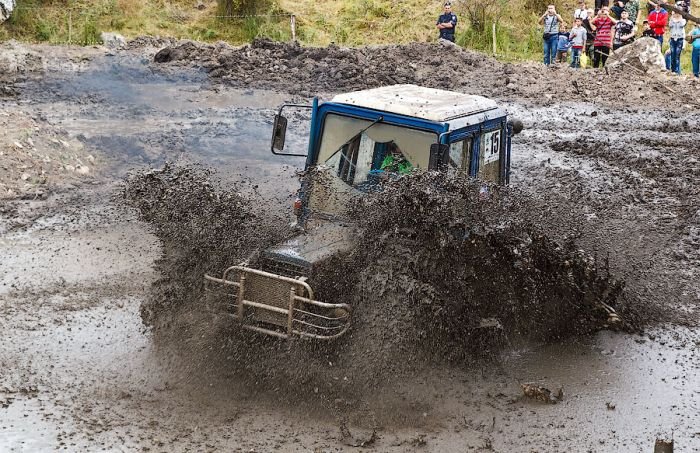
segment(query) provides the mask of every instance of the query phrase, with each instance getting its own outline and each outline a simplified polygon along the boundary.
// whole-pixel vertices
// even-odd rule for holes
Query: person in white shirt
[[[583,22],[584,21],[589,18],[588,17],[588,9],[585,3],[586,3],[585,0],[581,0],[580,2],[579,0],[579,8],[576,9],[574,13],[574,19],[578,19],[580,18]]]

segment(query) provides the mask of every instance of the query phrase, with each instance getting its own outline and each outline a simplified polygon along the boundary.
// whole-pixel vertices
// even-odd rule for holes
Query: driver
[[[388,172],[397,173],[403,175],[409,174],[413,169],[413,165],[408,161],[394,142],[390,142],[387,146],[387,153],[380,167],[380,170]]]

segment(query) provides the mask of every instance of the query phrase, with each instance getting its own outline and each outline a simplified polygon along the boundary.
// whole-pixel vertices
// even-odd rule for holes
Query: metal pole
[[[296,40],[296,22],[295,15],[292,14],[290,18],[291,31],[292,37],[292,41],[295,42]]]

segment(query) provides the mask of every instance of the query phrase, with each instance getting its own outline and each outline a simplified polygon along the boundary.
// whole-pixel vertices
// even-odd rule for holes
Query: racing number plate
[[[488,164],[499,160],[500,156],[501,130],[495,130],[497,131],[487,132],[484,136],[484,141],[482,151],[484,158],[484,164]]]

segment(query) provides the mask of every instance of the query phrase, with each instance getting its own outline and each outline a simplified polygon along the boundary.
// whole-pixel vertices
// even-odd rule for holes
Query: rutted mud
[[[615,76],[593,71],[576,76],[581,85],[575,89],[569,70],[498,64],[480,56],[458,64],[449,79],[411,75],[396,80],[495,95],[526,122],[527,130],[514,142],[513,192],[480,200],[476,188],[457,180],[421,180],[387,191],[358,208],[361,226],[383,233],[375,242],[371,235],[341,265],[368,260],[351,281],[373,287],[387,301],[410,292],[411,312],[399,312],[400,303],[367,312],[339,350],[265,340],[241,332],[205,304],[181,312],[155,334],[143,327],[138,312],[143,301],[159,301],[163,307],[182,298],[151,299],[153,287],[190,292],[200,284],[205,262],[218,270],[287,235],[295,163],[274,161],[267,156],[270,82],[280,99],[300,101],[283,91],[325,95],[360,84],[359,79],[328,78],[335,65],[369,55],[369,83],[378,84],[398,70],[381,66],[379,57],[416,51],[418,72],[429,71],[422,56],[445,50],[428,45],[356,50],[297,50],[315,72],[265,69],[267,62],[292,67],[294,46],[263,44],[221,51],[257,65],[250,80],[226,58],[213,72],[211,47],[174,64],[150,63],[159,46],[178,43],[144,39],[144,44],[105,58],[96,49],[75,65],[59,66],[42,81],[20,78],[1,108],[26,113],[80,141],[106,168],[91,187],[77,185],[61,195],[47,190],[48,201],[11,201],[2,205],[2,254],[12,259],[0,263],[3,339],[0,402],[6,401],[0,448],[115,448],[175,451],[187,449],[321,451],[347,448],[340,426],[348,427],[355,442],[371,438],[377,451],[493,449],[507,451],[649,450],[655,438],[674,435],[678,450],[698,448],[698,279],[697,117],[683,106],[666,106],[659,87],[633,77],[624,88]],[[157,189],[138,200],[173,207],[180,227],[156,233],[111,203],[113,176],[145,163],[158,166],[171,159],[186,166],[149,176]],[[454,292],[475,291],[474,300],[483,300],[485,274],[501,280],[499,300],[514,302],[509,308],[532,309],[542,323],[500,313],[509,344],[494,338],[452,336],[477,321],[443,302]],[[519,398],[524,381],[565,392],[561,404],[544,405]],[[600,301],[613,306],[632,330],[647,323],[644,334],[598,332],[608,319],[598,307]],[[212,222],[187,213],[185,208],[207,216],[229,216],[231,228],[215,231],[215,238],[235,241],[216,249],[208,239]],[[419,197],[470,206],[468,217],[455,216],[458,207],[431,205],[432,220],[414,212]],[[440,261],[470,268],[463,281],[446,279],[428,264]],[[563,300],[573,336],[550,317],[552,293]],[[179,173],[193,194],[213,200],[203,206],[177,192]],[[183,281],[167,281],[165,262],[190,270]],[[496,363],[466,361],[473,347],[489,351]],[[219,180],[188,168],[193,160],[218,169]],[[426,221],[426,229],[411,230],[406,210]],[[436,182],[457,190],[447,197],[427,190]],[[384,322],[391,311],[397,321],[387,330],[374,329],[373,320]],[[628,93],[624,109],[616,108],[612,93]],[[637,105],[638,99],[660,107],[652,116]],[[464,261],[464,252],[480,257],[483,269]],[[190,249],[192,244],[211,248],[216,258]],[[45,59],[61,59],[62,52],[38,50]],[[388,272],[401,274],[397,285],[386,285]],[[541,96],[551,75],[554,97]],[[266,228],[263,236],[247,235],[258,224]],[[406,362],[375,362],[405,354]],[[387,348],[365,349],[375,341],[386,341]],[[188,254],[176,254],[189,234]],[[488,306],[481,304],[478,318],[492,314]],[[696,88],[692,80],[678,79],[691,92]],[[475,232],[464,226],[476,224],[491,227]],[[400,254],[409,266],[385,257]],[[290,369],[299,386],[289,390]],[[525,341],[526,336],[547,340],[549,344]],[[186,70],[204,65],[206,74]],[[416,347],[426,337],[440,340]],[[439,333],[424,327],[446,325]],[[236,245],[236,232],[247,240]],[[455,50],[457,60],[470,54]],[[457,345],[448,351],[434,345]]]

